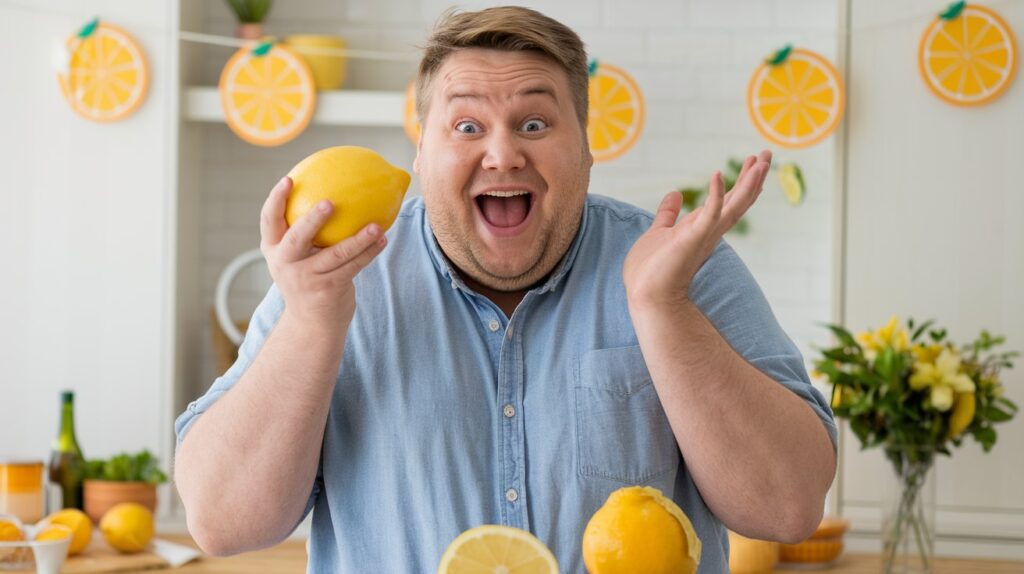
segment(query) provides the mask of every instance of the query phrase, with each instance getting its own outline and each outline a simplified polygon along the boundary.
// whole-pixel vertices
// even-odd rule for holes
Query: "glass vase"
[[[887,480],[882,499],[882,572],[886,574],[931,574],[933,570],[935,528],[935,510],[934,449],[916,447],[886,448],[886,454],[893,471]]]

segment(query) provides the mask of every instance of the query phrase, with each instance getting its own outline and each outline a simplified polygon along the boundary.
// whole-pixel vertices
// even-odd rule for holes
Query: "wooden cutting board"
[[[192,546],[186,547],[160,539],[154,539],[148,550],[158,550],[129,554],[123,554],[113,549],[103,541],[101,536],[96,532],[88,548],[82,553],[67,560],[61,570],[61,574],[91,574],[129,572],[169,568],[171,564],[168,559],[180,565],[199,556]]]

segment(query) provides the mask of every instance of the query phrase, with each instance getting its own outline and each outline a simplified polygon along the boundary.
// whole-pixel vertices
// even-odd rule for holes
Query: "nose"
[[[504,172],[522,169],[526,164],[526,156],[522,147],[522,143],[515,133],[508,129],[498,129],[490,133],[484,142],[486,147],[482,165],[484,169]]]

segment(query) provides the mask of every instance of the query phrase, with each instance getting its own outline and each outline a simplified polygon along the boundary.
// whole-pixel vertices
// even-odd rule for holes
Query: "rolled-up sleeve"
[[[207,411],[217,400],[233,387],[252,363],[283,311],[284,302],[276,286],[272,286],[253,314],[243,341],[239,349],[237,360],[222,376],[218,377],[204,395],[190,403],[182,414],[177,417],[174,427],[178,445],[180,445],[184,437],[200,415]]]
[[[837,445],[837,430],[833,414],[828,403],[820,392],[812,386],[801,353],[778,323],[767,300],[746,266],[732,248],[723,240],[718,245],[708,260],[695,276],[690,293],[692,299],[731,346],[751,364],[801,398],[821,420],[827,431],[835,449]]]

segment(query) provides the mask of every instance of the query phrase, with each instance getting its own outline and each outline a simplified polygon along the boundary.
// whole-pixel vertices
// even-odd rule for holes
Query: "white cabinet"
[[[930,1],[918,0],[899,4],[851,1],[846,204],[845,323],[853,330],[882,325],[891,314],[937,319],[957,342],[969,342],[984,328],[1008,337],[1011,349],[1024,350],[1024,301],[1019,293],[1024,281],[1024,196],[1021,192],[1020,166],[1024,153],[1024,87],[1020,78],[1000,99],[980,108],[956,108],[932,96],[919,76],[916,59],[918,41],[932,14],[942,7]],[[942,458],[937,466],[937,551],[1024,557],[1024,491],[1019,486],[1024,470],[1024,415],[998,427],[1000,441],[988,455],[971,440],[950,459]],[[890,472],[879,451],[860,452],[855,436],[846,432],[839,492],[842,512],[852,518],[855,531],[878,532],[878,494],[883,474]],[[1024,2],[1004,2],[994,6],[1020,34],[1024,29]],[[1024,407],[1024,363],[1005,377],[1009,397]]]

